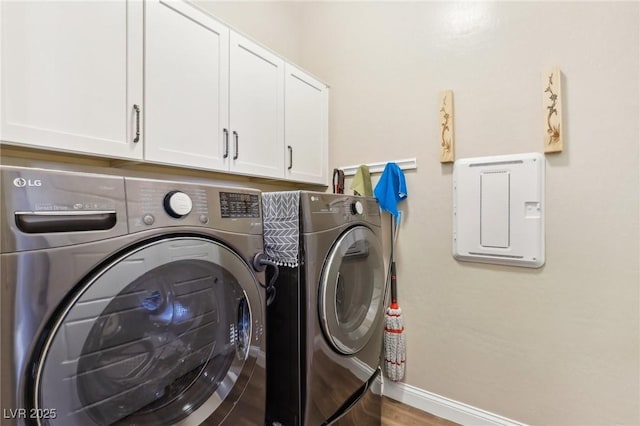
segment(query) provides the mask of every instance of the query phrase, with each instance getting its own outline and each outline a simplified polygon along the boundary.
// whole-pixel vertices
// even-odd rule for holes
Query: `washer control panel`
[[[262,233],[260,191],[250,189],[221,187],[203,184],[166,181],[125,177],[129,230],[133,232],[168,226],[189,226],[214,228],[234,232],[244,232],[247,228],[253,233]]]

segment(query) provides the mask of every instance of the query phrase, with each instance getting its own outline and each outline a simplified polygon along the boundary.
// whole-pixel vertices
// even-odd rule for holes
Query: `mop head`
[[[404,376],[406,356],[406,337],[404,331],[404,323],[401,309],[394,303],[388,310],[387,308],[384,338],[385,360],[385,367],[388,377],[393,381],[400,381]]]

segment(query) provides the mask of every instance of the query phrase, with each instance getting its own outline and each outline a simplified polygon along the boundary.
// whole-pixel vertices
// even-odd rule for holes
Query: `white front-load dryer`
[[[100,426],[105,425],[255,425],[264,423],[265,395],[264,292],[259,282],[265,278],[251,267],[254,255],[262,251],[262,229],[259,191],[156,180],[26,168],[2,167],[1,255],[2,285],[0,294],[1,388],[2,425]]]

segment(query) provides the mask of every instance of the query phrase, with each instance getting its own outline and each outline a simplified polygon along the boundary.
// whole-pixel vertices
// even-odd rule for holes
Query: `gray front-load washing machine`
[[[0,403],[3,425],[91,426],[96,425],[259,425],[265,421],[265,366],[263,273],[256,273],[251,265],[255,254],[263,251],[260,193],[254,190],[166,181],[2,166],[0,333]]]

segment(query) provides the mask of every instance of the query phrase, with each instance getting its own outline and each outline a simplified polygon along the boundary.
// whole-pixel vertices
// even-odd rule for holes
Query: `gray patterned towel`
[[[297,267],[299,264],[299,209],[300,191],[284,191],[282,192],[270,192],[262,193],[263,214],[264,246],[265,253],[269,259],[281,266]]]

